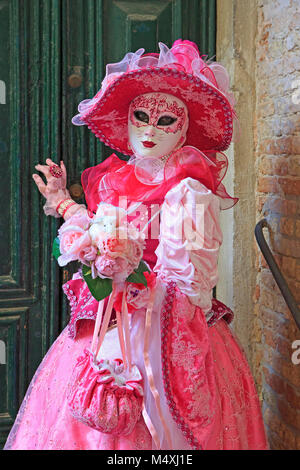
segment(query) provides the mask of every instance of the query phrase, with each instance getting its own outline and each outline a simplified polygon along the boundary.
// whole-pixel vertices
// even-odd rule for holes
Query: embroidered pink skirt
[[[116,437],[101,433],[74,419],[69,412],[66,399],[68,382],[77,358],[85,347],[90,347],[94,324],[93,320],[83,320],[75,341],[69,337],[67,327],[60,335],[50,349],[39,367],[31,383],[5,446],[6,450],[114,450],[147,450],[156,449],[142,416],[131,434],[125,437]],[[209,429],[209,434],[204,441],[203,449],[228,449],[241,450],[267,449],[268,445],[266,440],[260,405],[251,373],[243,353],[226,322],[221,318],[215,325],[209,328],[205,325],[205,333],[212,355],[213,372],[215,388],[216,405],[220,411],[219,419]],[[174,440],[173,449],[192,449],[182,434],[182,440]],[[107,336],[106,346],[107,352],[114,349],[114,334],[112,329]],[[199,407],[202,407],[203,397],[199,396]],[[206,410],[209,416],[212,410]],[[178,428],[178,423],[171,424]],[[193,405],[197,409],[197,402]]]

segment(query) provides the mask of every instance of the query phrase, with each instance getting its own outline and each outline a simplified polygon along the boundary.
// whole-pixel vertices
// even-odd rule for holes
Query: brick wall
[[[258,0],[258,23],[256,47],[257,68],[256,73],[256,114],[255,137],[256,171],[257,176],[256,199],[257,221],[266,216],[270,227],[269,242],[278,263],[296,300],[300,303],[300,105],[296,87],[300,88],[300,2],[296,0]],[[255,243],[257,279],[254,296],[255,310],[255,320],[253,332],[253,368],[260,393],[263,399],[263,412],[271,449],[300,449],[300,365],[293,364],[291,358],[293,352],[292,345],[293,341],[300,338],[300,332],[296,326],[277,286],[259,250]]]

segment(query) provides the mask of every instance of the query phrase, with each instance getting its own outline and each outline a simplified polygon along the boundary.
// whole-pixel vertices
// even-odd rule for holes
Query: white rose
[[[98,245],[100,241],[109,237],[116,234],[117,221],[116,217],[111,216],[107,216],[99,217],[95,216],[95,218],[89,228],[89,233],[91,238],[94,245]]]

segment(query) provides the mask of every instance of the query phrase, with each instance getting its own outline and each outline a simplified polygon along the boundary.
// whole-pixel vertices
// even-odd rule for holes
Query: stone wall
[[[300,2],[296,0],[264,0],[257,3],[258,22],[256,48],[256,125],[254,131],[256,152],[256,198],[257,220],[266,217],[269,225],[269,242],[278,263],[296,300],[300,303],[300,101],[297,97],[297,88],[300,88]],[[253,335],[254,351],[253,361],[262,365],[256,372],[257,379],[262,373],[263,383],[263,399],[264,415],[271,447],[278,449],[300,449],[300,365],[293,364],[291,357],[293,352],[292,344],[300,335],[280,292],[261,254],[256,249],[256,263],[257,277],[254,312],[256,319],[256,328]]]
[[[236,316],[234,329],[244,348],[254,375],[262,405],[266,427],[271,448],[278,449],[300,449],[300,365],[292,362],[293,342],[300,339],[300,332],[296,326],[281,294],[261,254],[254,237],[255,223],[266,216],[270,229],[264,232],[279,265],[296,299],[300,305],[300,41],[300,2],[296,0],[217,0],[217,59],[228,68],[237,104],[237,110],[241,127],[241,137],[227,152],[231,166],[226,183],[231,193],[240,198],[239,204],[230,212],[222,214],[224,241],[219,263],[220,281],[217,287],[217,296],[234,309]]]

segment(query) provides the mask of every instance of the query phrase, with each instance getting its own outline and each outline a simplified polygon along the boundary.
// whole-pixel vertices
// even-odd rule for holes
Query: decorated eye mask
[[[149,94],[141,95],[134,99],[130,107],[130,119],[132,124],[138,127],[148,125],[162,129],[167,133],[175,133],[182,129],[186,118],[186,110],[185,106],[181,101],[170,95],[157,93],[151,93]]]
[[[132,149],[137,156],[147,156],[160,157],[168,154],[183,144],[188,125],[188,115],[186,106],[182,101],[172,95],[159,93],[151,93],[137,96],[130,105],[129,114],[129,140]]]

